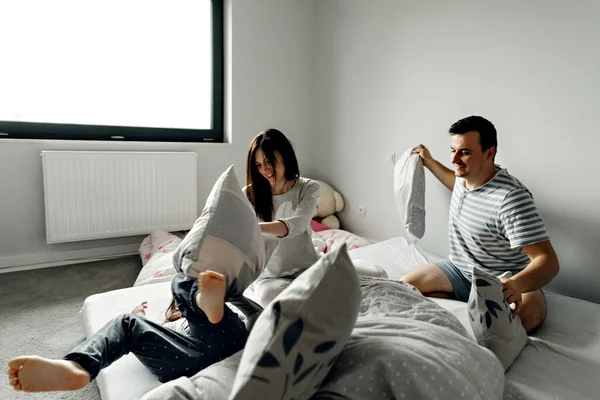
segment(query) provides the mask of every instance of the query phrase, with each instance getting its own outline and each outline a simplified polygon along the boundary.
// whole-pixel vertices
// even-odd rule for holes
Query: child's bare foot
[[[14,389],[29,392],[53,391],[68,390],[77,390],[86,386],[90,381],[90,374],[78,364],[72,361],[62,360],[53,360],[35,356],[24,356],[11,359],[8,362],[8,375],[9,383]]]
[[[213,271],[208,271],[199,273],[198,282],[199,292],[196,297],[196,301],[199,308],[204,312],[211,323],[216,324],[222,320],[224,314],[226,285],[225,276]]]

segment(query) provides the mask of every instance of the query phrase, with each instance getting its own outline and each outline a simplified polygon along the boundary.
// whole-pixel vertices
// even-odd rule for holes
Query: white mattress
[[[130,312],[134,307],[143,301],[148,301],[148,306],[145,313],[149,319],[159,322],[164,321],[164,314],[171,301],[170,281],[159,283],[116,290],[91,296],[86,299],[82,309],[85,334],[87,338],[99,329],[107,322],[118,315]],[[147,392],[160,384],[157,378],[132,354],[128,354],[115,362],[109,367],[100,372],[96,380],[103,400],[136,400],[140,398]]]
[[[172,299],[170,281],[139,286],[111,291],[90,296],[84,302],[82,309],[84,329],[87,338],[115,317],[130,312],[134,307],[142,302],[147,301],[146,317],[158,323],[164,322],[164,315]],[[128,354],[115,362],[110,366],[101,371],[96,380],[101,396],[103,400],[138,400],[148,391],[160,385],[158,379],[132,354]],[[232,309],[242,315],[239,311],[232,307]]]
[[[600,371],[600,305],[566,296],[546,292],[548,307],[548,315],[544,324],[535,336],[529,338],[529,343],[507,372],[506,377],[505,399],[599,399]],[[419,252],[407,244],[405,238],[395,238],[351,251],[351,258],[358,258],[373,261],[385,269],[390,278],[397,278],[414,266],[421,264]],[[441,299],[432,299],[455,314],[463,324],[468,327],[466,304],[458,301]],[[431,262],[441,258],[431,253],[420,252]]]
[[[529,339],[529,343],[507,373],[505,399],[598,399],[597,391],[600,381],[600,305],[547,292],[548,314],[546,322],[536,336]],[[92,296],[86,299],[83,308],[84,325],[86,336],[90,335],[115,316],[128,312],[136,305],[143,301],[148,301],[147,317],[160,322],[171,299],[170,283],[165,282],[113,291]],[[101,372],[96,380],[103,400],[129,400],[138,399],[160,383],[131,353]],[[434,261],[440,257],[428,252],[420,251],[402,238],[396,238],[350,251],[350,258],[366,260],[383,267],[391,279],[396,279],[409,269],[426,261]],[[465,303],[442,299],[432,299],[455,314],[470,333]],[[251,289],[246,294],[251,296]]]
[[[379,265],[386,270],[389,279],[397,279],[412,268],[425,263],[439,260],[443,258],[430,252],[425,251],[410,243],[403,237],[395,238],[380,242],[374,244],[349,251],[350,256],[353,260],[360,259],[366,260]]]

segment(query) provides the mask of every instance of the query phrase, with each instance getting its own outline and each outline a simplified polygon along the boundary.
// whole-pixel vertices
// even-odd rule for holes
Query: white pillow
[[[372,244],[373,242],[348,231],[337,229],[329,229],[313,233],[313,243],[318,252],[326,253],[333,250],[333,249],[341,247],[342,244],[346,244],[349,251]]]
[[[138,276],[133,286],[137,286],[162,282],[171,280],[176,273],[173,263],[173,253],[182,240],[177,235],[160,230],[155,230],[143,240],[139,248],[139,252],[143,267]]]
[[[502,283],[498,278],[487,273],[477,267],[473,267],[472,283],[468,306],[469,317],[477,342],[490,350],[498,357],[506,371],[528,342],[528,338],[519,316],[512,317],[512,309],[504,296]]]
[[[388,276],[385,270],[379,265],[370,261],[362,259],[351,259],[355,267],[356,271],[359,276],[363,276],[381,278],[387,279]]]
[[[153,255],[157,253],[164,253],[173,252],[177,247],[181,241],[181,238],[172,233],[163,230],[155,229],[143,240],[138,249],[142,263],[145,266]]]
[[[234,166],[230,166],[218,179],[211,192],[201,215],[176,250],[173,259],[175,268],[196,279],[199,273],[210,269],[225,275],[228,289],[227,298],[235,298],[241,295],[263,270],[269,258],[278,244],[278,240],[273,236],[262,234],[255,212],[242,190],[235,174]]]

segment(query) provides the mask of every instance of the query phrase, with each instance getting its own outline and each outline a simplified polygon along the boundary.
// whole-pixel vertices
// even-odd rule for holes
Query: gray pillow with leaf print
[[[317,390],[349,338],[357,318],[361,297],[360,284],[354,267],[348,255],[346,245],[327,254],[299,276],[267,306],[257,320],[249,336],[234,383],[230,400],[259,399],[303,400],[311,397]]]
[[[503,286],[499,278],[493,276],[474,266],[473,270],[472,283],[468,306],[469,319],[476,338],[479,344],[491,350],[500,360],[506,372],[527,343],[528,338],[519,316],[513,317],[511,309],[503,293]]]

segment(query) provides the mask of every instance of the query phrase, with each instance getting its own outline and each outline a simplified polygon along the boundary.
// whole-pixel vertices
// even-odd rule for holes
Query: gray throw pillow
[[[474,266],[473,270],[471,291],[468,303],[469,319],[478,343],[492,351],[498,357],[506,371],[520,353],[529,340],[518,316],[513,317],[512,310],[503,293],[503,286],[500,280],[478,268]]]
[[[347,253],[347,247],[343,246],[327,254],[298,277],[266,307],[257,320],[247,342],[234,383],[230,400],[261,399],[303,400],[310,398],[319,387],[351,334],[358,314],[361,297],[360,284],[354,267]]]
[[[278,241],[274,236],[263,235],[254,210],[243,192],[236,176],[234,166],[230,166],[218,179],[209,195],[201,215],[174,253],[173,262],[176,269],[193,278],[197,278],[199,273],[208,270],[216,271],[226,276],[227,282],[227,298],[236,298],[242,295],[244,291],[262,271],[271,255],[275,251]]]

